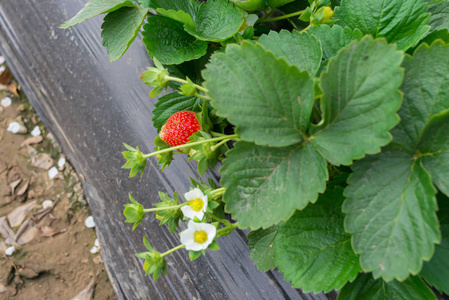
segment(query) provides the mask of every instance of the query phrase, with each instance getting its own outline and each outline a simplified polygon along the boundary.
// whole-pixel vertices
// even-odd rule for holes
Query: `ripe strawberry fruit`
[[[189,137],[195,132],[201,130],[201,126],[195,115],[195,112],[191,111],[180,111],[170,116],[166,123],[163,125],[159,134],[160,138],[168,145],[171,147],[182,145],[190,141]]]

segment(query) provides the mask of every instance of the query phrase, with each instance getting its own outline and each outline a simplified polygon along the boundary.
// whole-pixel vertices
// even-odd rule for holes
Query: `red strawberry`
[[[170,116],[166,123],[163,125],[159,134],[160,138],[168,145],[171,147],[177,146],[185,144],[190,141],[189,137],[195,132],[201,130],[201,126],[195,115],[195,112],[191,111],[180,111]]]

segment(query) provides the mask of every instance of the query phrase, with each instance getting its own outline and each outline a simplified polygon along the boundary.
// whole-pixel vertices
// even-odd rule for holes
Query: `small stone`
[[[1,105],[6,108],[7,107],[9,107],[12,103],[12,101],[10,97],[7,97],[1,100]]]
[[[21,129],[21,127],[19,123],[17,122],[10,122],[8,126],[7,131],[8,131],[15,134],[16,134],[17,132],[18,134]]]
[[[100,244],[98,239],[96,239],[94,243],[95,248],[96,247],[100,247]]]
[[[0,66],[0,73],[4,72],[6,70],[5,66]]]
[[[59,168],[63,168],[66,162],[66,159],[63,157],[61,157],[58,161],[58,162],[57,164]]]
[[[5,58],[2,56],[0,56],[0,65],[4,63],[5,62]]]
[[[51,200],[45,200],[42,204],[43,208],[46,209],[52,207],[53,207],[53,201]]]
[[[90,253],[95,254],[99,252],[99,249],[98,248],[94,246],[94,247],[90,249]]]
[[[41,135],[41,131],[39,127],[40,126],[35,126],[33,130],[32,129],[31,134],[34,138],[34,136],[38,136]]]
[[[93,216],[90,216],[86,218],[85,222],[85,226],[89,228],[94,228],[96,225],[94,221]]]
[[[58,174],[59,172],[57,168],[56,167],[52,167],[48,172],[48,175],[50,179],[51,179],[55,178]]]
[[[10,247],[5,250],[5,254],[9,256],[13,254],[14,253],[16,249],[15,250],[15,246],[12,246]]]

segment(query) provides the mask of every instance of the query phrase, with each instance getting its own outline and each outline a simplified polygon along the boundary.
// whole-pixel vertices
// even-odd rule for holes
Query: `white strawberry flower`
[[[181,210],[185,217],[192,219],[196,217],[200,220],[202,220],[206,211],[208,204],[208,197],[202,193],[201,189],[196,188],[184,194],[184,196],[187,202],[187,205],[181,207]]]
[[[190,220],[188,224],[188,228],[180,233],[180,239],[182,244],[185,245],[186,250],[200,251],[201,250],[207,249],[209,245],[213,242],[216,234],[216,227],[210,224],[206,223],[197,223],[191,220]]]

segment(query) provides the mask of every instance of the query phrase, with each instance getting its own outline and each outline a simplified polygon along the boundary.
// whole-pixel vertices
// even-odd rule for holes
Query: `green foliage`
[[[279,268],[280,272],[284,274],[284,278],[292,283],[293,287],[300,288],[305,292],[328,292],[334,289],[340,289],[346,282],[354,280],[360,271],[359,258],[354,252],[351,246],[351,235],[345,232],[344,225],[344,216],[340,209],[344,199],[342,187],[338,187],[334,190],[328,190],[320,196],[317,202],[301,211],[297,211],[288,221],[278,226],[278,234],[274,242],[275,254],[275,260]]]
[[[258,41],[264,48],[273,52],[278,57],[284,58],[289,64],[297,66],[300,71],[306,70],[311,75],[315,74],[320,66],[322,57],[320,42],[314,37],[306,33],[301,34],[295,30],[291,32],[283,30],[279,33],[272,31],[267,35],[262,35]]]
[[[431,14],[431,18],[429,24],[432,30],[449,29],[449,19],[448,21],[449,13],[449,2],[446,0],[423,0],[428,3],[428,7],[427,11]]]
[[[431,16],[426,12],[428,6],[421,0],[393,0],[389,1],[381,0],[341,0],[341,6],[335,8],[335,14],[334,18],[339,20],[337,24],[350,27],[352,29],[358,29],[365,35],[371,34],[374,38],[385,37],[389,43],[396,43],[399,50],[406,50],[417,43],[429,30],[428,24]]]
[[[207,50],[207,44],[203,41],[198,40],[184,31],[183,24],[163,16],[156,15],[148,18],[148,23],[143,26],[144,30],[142,33],[143,37],[143,41],[150,57],[155,57],[163,64],[179,64],[185,61],[196,59],[206,54]]]
[[[185,24],[185,30],[192,35],[201,40],[208,41],[219,42],[224,41],[237,33],[244,20],[241,13],[232,3],[227,0],[210,0],[201,4],[194,22],[194,27],[190,24]]]
[[[125,204],[124,215],[127,219],[124,221],[127,223],[134,223],[133,230],[141,223],[145,215],[144,211],[144,207],[133,198],[131,194],[129,194],[129,199],[131,202],[131,204]]]
[[[278,233],[277,226],[273,226],[266,229],[260,229],[256,231],[252,231],[247,235],[248,241],[248,245],[251,250],[250,255],[256,266],[258,270],[268,271],[277,267],[276,263],[274,259],[274,251],[273,242]]]
[[[148,12],[148,9],[131,7],[123,7],[106,15],[103,22],[101,35],[103,40],[103,44],[106,48],[111,61],[114,61],[122,57],[136,37]]]
[[[337,54],[342,48],[346,47],[354,40],[361,40],[363,36],[362,32],[360,30],[356,29],[353,30],[348,27],[343,27],[336,25],[331,27],[327,25],[322,25],[318,27],[312,27],[309,29],[309,33],[317,38],[321,43],[323,54],[323,59],[329,59],[337,55]]]
[[[234,149],[229,151],[220,172],[223,176],[220,182],[222,186],[227,188],[223,201],[226,203],[225,210],[232,214],[233,219],[238,220],[240,228],[249,228],[253,230],[260,228],[266,228],[290,218],[296,209],[302,209],[310,202],[315,202],[319,193],[324,191],[328,174],[325,160],[309,143],[304,146],[298,145],[282,148],[275,148],[258,146],[247,142],[237,142]]]
[[[160,221],[160,225],[168,224],[169,231],[173,234],[176,229],[179,225],[179,220],[183,217],[182,211],[178,208],[174,208],[172,209],[158,210],[156,217]],[[159,196],[162,201],[153,205],[159,208],[167,208],[179,205],[180,200],[178,195],[176,192],[173,194],[173,198],[171,198],[166,194],[162,192],[159,192]]]
[[[136,254],[137,257],[145,259],[143,266],[144,271],[147,276],[153,273],[153,281],[155,281],[159,278],[162,272],[166,276],[167,269],[166,262],[162,255],[158,252],[153,249],[147,239],[144,236],[143,242],[148,251]]]
[[[431,260],[424,263],[423,268],[420,274],[427,283],[434,287],[439,291],[449,295],[449,273],[449,199],[441,193],[437,195],[439,208],[438,215],[442,237],[441,243],[435,246],[435,252]]]
[[[217,114],[228,119],[231,123],[237,126],[236,131],[242,138],[260,145],[268,145],[276,147],[292,145],[301,142],[306,132],[313,104],[313,81],[306,71],[300,72],[296,66],[289,66],[284,59],[276,59],[272,53],[266,51],[263,47],[245,42],[240,46],[234,45],[227,46],[225,53],[215,54],[203,74],[206,80],[205,85],[212,100],[213,107],[217,109]]]
[[[252,12],[253,11],[259,11],[263,10],[267,8],[267,1],[265,0],[231,0],[236,6],[244,10]]]
[[[408,278],[402,282],[396,281],[386,282],[382,280],[375,280],[370,273],[366,274],[360,274],[354,282],[346,284],[341,290],[338,296],[337,300],[351,300],[368,299],[377,300],[390,299],[413,300],[424,300],[422,299],[430,300],[437,299],[433,293],[422,280],[414,276]]]
[[[147,157],[156,156],[163,169],[173,161],[174,153],[198,161],[198,174],[203,174],[222,160],[220,188],[214,181],[190,180],[208,199],[205,222],[217,227],[216,238],[226,236],[238,226],[226,220],[225,211],[238,221],[239,228],[254,230],[248,234],[251,256],[258,269],[266,271],[277,267],[294,286],[306,292],[325,292],[341,288],[338,299],[436,299],[424,281],[441,292],[449,293],[449,106],[449,1],[445,0],[208,0],[159,0],[117,1],[91,0],[82,11],[62,26],[66,28],[99,14],[107,13],[102,28],[102,38],[111,60],[120,58],[135,38],[148,11],[152,11],[143,33],[143,42],[155,64],[141,75],[142,82],[153,87],[149,97],[154,97],[169,87],[177,90],[158,99],[153,110],[153,126],[159,131],[171,115],[180,111],[195,111],[202,129],[191,136],[191,142],[174,151],[157,136],[154,149],[168,151],[144,155],[139,149],[127,145],[123,155],[131,177],[144,170]],[[146,213],[156,212],[156,218],[173,233],[183,219],[177,192],[172,197],[160,192],[161,202],[147,210],[130,196],[131,203],[125,205],[126,222],[139,224]],[[136,255],[145,259],[144,270],[156,279],[166,271],[165,256],[185,246],[181,245],[160,254],[144,239],[147,251]],[[274,25],[278,32],[271,31],[264,23],[274,19],[282,21]],[[207,250],[189,251],[190,260],[196,259]],[[298,31],[285,31],[286,18]],[[212,250],[220,249],[216,240],[206,247]],[[276,8],[285,15],[270,15]]]
[[[413,58],[407,57],[404,62],[405,78],[401,89],[404,93],[404,102],[399,112],[401,123],[393,131],[393,143],[379,154],[355,163],[348,187],[345,192],[348,197],[343,209],[349,213],[346,219],[347,230],[353,234],[353,246],[356,253],[361,253],[361,264],[365,271],[372,271],[375,278],[380,276],[387,280],[395,279],[404,280],[410,273],[417,274],[421,269],[423,260],[429,260],[434,252],[434,244],[440,241],[440,232],[436,212],[437,207],[433,182],[446,194],[449,181],[447,171],[449,147],[449,137],[444,129],[449,127],[448,94],[449,47],[438,41],[430,47],[425,44],[418,48]]]
[[[62,23],[61,28],[66,29],[70,27],[78,24],[98,15],[112,12],[121,8],[122,7],[136,7],[135,2],[130,0],[91,0],[85,4],[84,8],[80,11],[72,18],[63,24]]]
[[[354,42],[330,61],[326,71],[320,74],[321,88],[324,94],[321,100],[322,122],[312,129],[313,138],[311,142],[316,149],[325,156],[328,161],[336,165],[342,164],[350,165],[354,159],[361,159],[365,154],[379,153],[380,147],[390,143],[391,136],[388,132],[397,124],[398,118],[395,112],[399,109],[401,102],[401,95],[398,89],[403,79],[402,71],[400,65],[402,58],[401,52],[396,51],[394,46],[388,44],[383,40],[373,40],[369,37],[366,37],[359,42]]]
[[[130,169],[130,173],[129,178],[133,177],[138,174],[139,170],[141,173],[141,178],[143,175],[143,173],[146,166],[146,160],[143,156],[143,154],[139,149],[138,147],[134,148],[126,144],[124,144],[125,148],[126,148],[130,151],[126,151],[122,152],[123,157],[126,159],[126,163],[121,167],[124,169]]]

